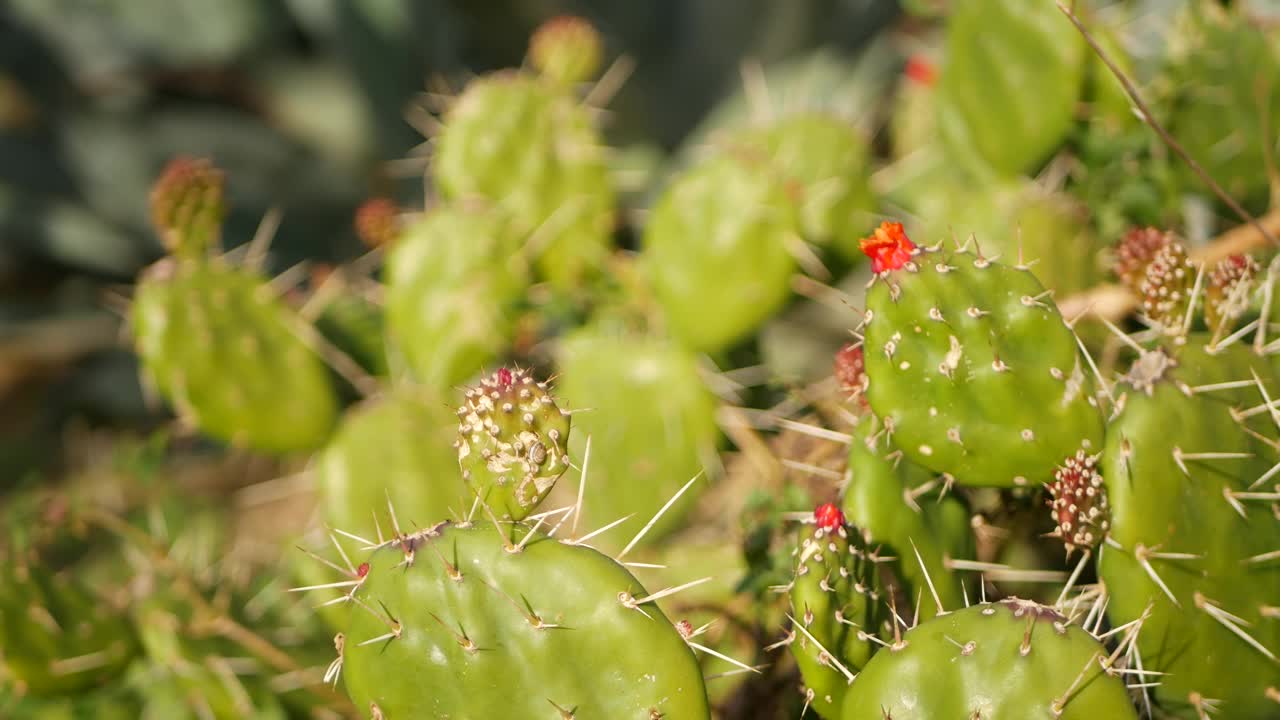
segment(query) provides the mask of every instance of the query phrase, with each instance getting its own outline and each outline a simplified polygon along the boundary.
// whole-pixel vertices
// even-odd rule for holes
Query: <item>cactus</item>
[[[464,405],[458,409],[457,455],[463,478],[480,502],[500,518],[523,519],[541,502],[570,464],[567,450],[570,430],[570,413],[559,408],[545,383],[536,382],[527,371],[502,368],[466,391]]]
[[[437,207],[405,228],[389,252],[386,269],[388,330],[419,381],[441,392],[469,379],[508,347],[515,332],[515,310],[529,283],[519,257],[518,237],[499,214],[462,205]]]
[[[1176,30],[1175,53],[1169,74],[1171,87],[1177,88],[1167,126],[1192,158],[1230,195],[1246,205],[1265,207],[1268,196],[1270,158],[1280,152],[1274,118],[1280,117],[1280,85],[1273,79],[1280,75],[1280,54],[1273,39],[1245,10],[1234,8],[1227,10],[1210,3],[1189,4]],[[1179,165],[1176,170],[1184,188],[1207,194],[1207,187],[1189,166]]]
[[[903,158],[934,143],[937,135],[937,92],[938,68],[935,60],[923,54],[918,54],[907,59],[892,105],[888,128],[894,158]]]
[[[173,254],[187,258],[201,258],[217,247],[224,217],[226,213],[224,174],[207,160],[182,156],[174,159],[165,167],[152,189],[150,199],[151,220],[166,248]]]
[[[1085,43],[1070,23],[1052,4],[1026,3],[1019,0],[969,0],[958,5],[948,22],[945,51],[946,60],[939,82],[939,131],[956,157],[967,159],[970,171],[981,172],[986,166],[1000,175],[1011,176],[1036,170],[1066,138],[1072,127],[1076,104],[1082,96],[1086,64]],[[1037,88],[1035,93],[1025,92],[1028,87]]]
[[[619,563],[587,547],[565,543],[523,529],[509,537],[488,526],[476,528],[443,524],[384,543],[368,559],[368,571],[352,592],[352,620],[343,644],[342,665],[346,686],[360,711],[373,718],[447,717],[458,718],[532,717],[671,718],[709,718],[702,677],[692,650],[639,584]]]
[[[843,259],[860,259],[856,229],[873,210],[873,199],[867,183],[869,144],[851,124],[834,116],[815,113],[796,113],[766,126],[751,128],[735,134],[725,142],[730,146],[748,152],[762,153],[786,184],[790,193],[798,194],[801,230],[804,238],[819,248],[831,248]]]
[[[790,586],[791,619],[794,636],[790,640],[790,647],[800,669],[805,686],[806,703],[825,717],[835,717],[855,676],[871,658],[882,620],[883,601],[879,588],[876,551],[866,544],[856,528],[848,525],[842,512],[833,504],[824,504],[815,509],[813,530],[804,525],[801,532],[807,535],[799,546],[795,574]]]
[[[336,421],[337,401],[327,368],[302,338],[311,332],[258,275],[217,261],[165,259],[148,270],[137,290],[131,316],[135,341],[147,375],[184,419],[215,438],[271,452],[306,450],[322,445]]]
[[[475,79],[448,109],[441,134],[437,137],[432,174],[439,192],[449,201],[483,201],[510,218],[515,236],[528,238],[528,251],[540,275],[564,291],[576,291],[580,281],[598,271],[607,256],[612,238],[614,195],[600,139],[585,108],[555,83],[511,71]]]
[[[470,509],[473,501],[459,482],[455,468],[456,455],[452,446],[457,422],[444,404],[433,400],[431,395],[404,385],[349,411],[323,451],[317,456],[314,467],[320,489],[326,524],[365,537],[376,537],[380,531],[373,511],[385,508],[388,500],[399,510],[401,522],[427,524],[441,517],[463,517]]]
[[[973,559],[975,551],[968,511],[959,499],[945,495],[948,489],[935,475],[905,459],[891,445],[874,416],[866,413],[852,430],[847,479],[840,507],[851,525],[860,530],[871,544],[886,548],[884,554],[897,557],[888,566],[904,584],[909,598],[924,598],[919,611],[924,618],[931,617],[943,607],[957,607],[963,599],[963,588],[958,577],[949,567],[950,559]]]
[[[936,472],[948,474],[961,484],[1012,487],[1048,482],[1057,464],[1080,450],[1101,447],[1103,425],[1075,339],[1038,281],[1027,270],[1003,265],[972,252],[917,249],[897,223],[885,223],[862,244],[878,277],[867,293],[865,336],[868,400],[908,459]]]
[[[528,57],[531,64],[544,78],[567,85],[572,85],[590,80],[598,73],[603,53],[603,41],[596,29],[583,18],[571,16],[559,16],[546,22],[536,30],[529,43]]]
[[[922,720],[928,718],[1027,718],[1065,720],[1096,718],[1138,718],[1124,682],[1111,666],[1114,659],[1097,639],[1051,608],[1016,599],[970,606],[919,624],[902,635],[901,639],[876,654],[853,683],[840,716],[843,720]]]
[[[789,296],[791,277],[797,266],[792,254],[800,240],[801,227],[795,207],[787,195],[783,181],[754,162],[728,154],[708,160],[674,180],[652,210],[643,235],[643,261],[657,300],[663,309],[671,334],[690,349],[716,353],[743,339],[782,306]]]
[[[1268,504],[1277,497],[1269,480],[1274,474],[1276,453],[1268,444],[1270,417],[1241,413],[1277,394],[1274,363],[1240,344],[1211,350],[1203,336],[1193,336],[1175,354],[1158,348],[1146,351],[1127,376],[1127,400],[1118,418],[1110,425],[1100,466],[1110,507],[1109,538],[1099,557],[1099,573],[1110,593],[1109,618],[1117,626],[1150,613],[1137,647],[1146,670],[1167,673],[1153,692],[1157,703],[1181,717],[1203,716],[1207,701],[1219,703],[1232,718],[1272,717],[1276,706],[1266,693],[1280,681],[1280,628],[1273,620],[1276,584],[1270,562],[1280,544],[1280,529]],[[1258,387],[1240,386],[1252,377],[1259,378]]]
[[[588,328],[564,339],[558,359],[562,377],[560,391],[572,406],[590,409],[575,417],[574,456],[589,463],[585,497],[586,517],[599,524],[632,515],[619,531],[619,536],[636,533],[688,480],[714,464],[719,435],[716,417],[717,403],[700,376],[695,358],[672,342],[635,336],[613,336]],[[679,527],[707,483],[699,480],[684,492],[643,537],[647,542],[657,541]],[[589,461],[585,453],[588,437],[592,445]]]

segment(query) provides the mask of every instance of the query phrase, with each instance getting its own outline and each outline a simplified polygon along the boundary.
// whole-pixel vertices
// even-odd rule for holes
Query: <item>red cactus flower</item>
[[[502,388],[509,388],[514,382],[514,375],[510,370],[504,367],[499,369],[495,374],[495,378],[499,387]]]
[[[370,568],[369,563],[365,562],[366,563],[362,563],[358,566],[357,573],[358,577],[362,579],[368,575]]]
[[[904,266],[911,258],[916,246],[907,236],[901,223],[885,221],[875,230],[873,235],[860,240],[861,251],[871,259],[873,272],[878,273],[899,269]]]
[[[820,528],[831,530],[837,529],[845,524],[845,517],[841,510],[835,505],[831,503],[825,503],[817,507],[814,512],[814,517],[817,524]]]
[[[935,66],[926,58],[920,55],[915,55],[908,59],[904,71],[907,78],[919,84],[926,86],[931,86],[935,84],[937,77],[937,71]]]

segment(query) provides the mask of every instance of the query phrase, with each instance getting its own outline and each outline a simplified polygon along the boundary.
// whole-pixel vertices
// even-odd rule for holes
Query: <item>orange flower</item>
[[[885,221],[875,230],[873,235],[860,241],[860,247],[863,253],[871,259],[873,272],[879,273],[900,268],[909,261],[916,246],[907,236],[901,223]]]

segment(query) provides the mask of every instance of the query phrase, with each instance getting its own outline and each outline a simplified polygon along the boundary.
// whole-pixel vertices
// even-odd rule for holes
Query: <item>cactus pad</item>
[[[800,241],[800,221],[780,179],[734,156],[717,156],[674,180],[652,211],[644,235],[644,260],[657,300],[665,312],[671,334],[693,350],[716,352],[743,338],[780,308],[789,296],[791,277],[797,268],[789,245]]]
[[[864,345],[870,405],[883,420],[895,444],[914,462],[966,484],[993,486],[1037,485],[1050,480],[1057,465],[1080,449],[1101,447],[1102,422],[1075,338],[1039,282],[1029,271],[1001,264],[970,252],[917,249],[897,223],[885,223],[863,245],[878,276],[868,293]]]
[[[213,437],[261,450],[279,452],[312,449],[322,445],[337,419],[337,401],[327,367],[301,338],[307,330],[300,319],[274,295],[271,288],[255,274],[213,262],[163,260],[148,271],[138,288],[132,311],[132,329],[146,373],[184,419]]]
[[[356,602],[342,655],[346,688],[361,711],[386,720],[435,717],[475,720],[504,717],[705,720],[709,715],[702,677],[695,657],[676,627],[648,600],[646,591],[620,564],[590,548],[565,544],[544,536],[504,538],[488,525],[482,528],[439,526],[385,544],[368,558],[369,570],[352,596]]]
[[[844,704],[841,720],[931,720],[938,717],[974,720],[1078,720],[1138,718],[1122,678],[1108,673],[1108,650],[1093,637],[1050,608],[1015,598],[994,603],[974,605],[925,622],[906,632],[901,641],[881,651],[862,670]]]

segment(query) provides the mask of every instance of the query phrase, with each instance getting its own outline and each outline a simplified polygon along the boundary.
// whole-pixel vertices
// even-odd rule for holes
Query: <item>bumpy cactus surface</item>
[[[487,523],[482,527],[438,526],[390,541],[368,557],[368,570],[353,595],[352,619],[342,654],[346,686],[360,710],[375,718],[447,717],[476,720],[501,717],[595,718],[709,718],[702,676],[695,657],[679,631],[648,599],[643,587],[618,563],[594,550],[519,530],[507,537]]]
[[[1029,601],[1010,599],[988,604],[978,604],[929,620],[907,631],[899,641],[877,653],[854,682],[840,717],[844,720],[923,720],[935,718],[976,718],[996,720],[1019,718],[1076,720],[1137,718],[1124,681],[1108,667],[1109,652],[1099,641],[1052,609]]]
[[[865,360],[869,379],[868,400],[897,445],[913,461],[964,484],[1012,487],[1047,482],[1058,464],[1078,450],[1101,447],[1103,425],[1086,368],[1073,335],[1042,286],[1029,271],[986,259],[977,252],[917,248],[897,223],[885,223],[862,244],[878,276],[867,294]]]
[[[801,527],[804,538],[799,547],[794,578],[790,588],[791,618],[794,634],[789,646],[801,671],[808,703],[824,717],[835,717],[855,676],[872,656],[886,606],[880,590],[874,549],[866,544],[856,528],[848,525],[842,512],[831,503],[816,508],[813,527]]]
[[[480,502],[499,517],[517,520],[525,518],[569,468],[568,444],[570,428],[569,413],[557,405],[546,383],[538,382],[525,370],[502,368],[466,391],[464,403],[458,410],[457,455],[463,478]]]

